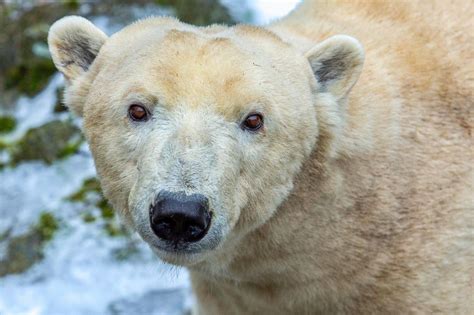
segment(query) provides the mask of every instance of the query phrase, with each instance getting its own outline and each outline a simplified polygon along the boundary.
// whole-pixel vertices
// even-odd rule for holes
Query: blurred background
[[[187,314],[193,302],[187,273],[184,269],[163,265],[136,235],[132,235],[121,226],[100,190],[91,156],[80,130],[80,121],[72,116],[62,104],[63,78],[56,70],[50,58],[46,40],[49,27],[56,20],[66,15],[80,15],[88,18],[110,35],[135,20],[153,15],[173,15],[185,22],[198,25],[247,23],[264,24],[289,12],[299,0],[222,0],[88,1],[0,0],[0,315],[40,314],[55,315],[82,314],[162,314],[166,315]]]

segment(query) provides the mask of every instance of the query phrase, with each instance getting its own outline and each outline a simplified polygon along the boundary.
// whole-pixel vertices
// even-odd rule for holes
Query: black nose
[[[205,196],[198,194],[187,195],[183,192],[177,192],[161,191],[158,195],[154,204],[150,208],[150,219],[151,227],[155,234],[160,238],[169,241],[177,242],[181,241],[186,242],[196,242],[203,238],[206,234],[210,225],[211,217],[208,207],[208,200]]]

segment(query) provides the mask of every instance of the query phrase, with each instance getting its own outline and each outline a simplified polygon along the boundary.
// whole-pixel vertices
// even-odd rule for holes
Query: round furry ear
[[[87,71],[99,52],[100,49],[107,39],[107,35],[86,19],[78,16],[68,16],[57,21],[51,26],[48,36],[48,43],[50,52],[54,63],[58,70],[65,76],[68,81],[73,81],[82,74]]]
[[[335,96],[337,100],[346,96],[356,82],[362,70],[364,59],[364,51],[361,45],[355,38],[344,35],[337,35],[325,40],[311,49],[306,55],[316,78],[320,84],[322,92],[328,92]]]

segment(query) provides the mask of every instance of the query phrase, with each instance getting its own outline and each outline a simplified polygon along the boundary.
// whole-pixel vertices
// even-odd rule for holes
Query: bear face
[[[160,258],[170,263],[189,266],[206,260],[220,251],[228,251],[245,235],[268,221],[291,191],[294,179],[303,163],[318,144],[321,126],[334,126],[343,118],[342,105],[347,94],[357,79],[363,62],[363,52],[357,41],[345,36],[336,36],[316,46],[305,55],[266,29],[248,26],[198,28],[167,18],[147,19],[131,25],[109,38],[84,18],[68,17],[53,24],[48,39],[54,62],[67,79],[66,104],[78,115],[83,117],[83,128],[91,149],[105,195],[127,224],[139,233]]]

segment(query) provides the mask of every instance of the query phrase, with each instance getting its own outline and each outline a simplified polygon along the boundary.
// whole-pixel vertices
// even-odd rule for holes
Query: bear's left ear
[[[61,19],[54,23],[49,30],[48,39],[49,48],[54,63],[58,70],[62,73],[70,83],[87,71],[89,67],[95,59],[100,49],[107,39],[107,35],[86,19],[78,16],[69,16]]]
[[[364,51],[361,45],[355,38],[344,35],[337,35],[325,40],[314,47],[306,54],[315,76],[321,87],[322,91],[331,93],[338,100],[346,96],[356,82],[361,72],[364,60]]]

